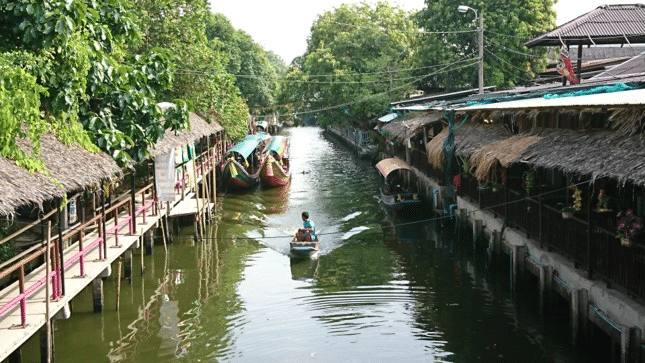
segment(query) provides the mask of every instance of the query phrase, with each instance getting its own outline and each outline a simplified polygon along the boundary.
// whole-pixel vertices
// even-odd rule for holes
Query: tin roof
[[[636,89],[619,92],[590,94],[578,96],[547,98],[542,97],[516,100],[487,104],[462,107],[457,110],[461,111],[490,110],[504,110],[538,108],[552,108],[575,107],[583,108],[586,107],[620,107],[641,105],[645,104],[645,89]]]
[[[620,44],[645,43],[645,4],[632,4],[630,5],[603,5],[550,31],[530,40],[525,43],[526,47],[567,45],[580,44],[590,45],[603,44]]]

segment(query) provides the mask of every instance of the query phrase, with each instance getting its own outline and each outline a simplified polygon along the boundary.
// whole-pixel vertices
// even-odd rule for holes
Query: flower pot
[[[621,237],[620,239],[621,243],[621,247],[622,246],[628,247],[632,245],[632,240],[626,237]]]
[[[573,212],[564,212],[563,210],[562,214],[562,218],[565,219],[569,219],[573,218]]]

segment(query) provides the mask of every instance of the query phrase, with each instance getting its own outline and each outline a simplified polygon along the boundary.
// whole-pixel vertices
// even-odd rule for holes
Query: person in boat
[[[306,211],[302,211],[303,228],[299,229],[297,235],[297,241],[314,241],[317,239],[315,229],[315,223],[309,219],[309,213]]]

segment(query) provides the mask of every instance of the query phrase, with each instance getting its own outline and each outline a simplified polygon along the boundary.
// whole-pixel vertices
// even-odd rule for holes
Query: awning
[[[395,158],[388,158],[382,160],[375,165],[376,169],[380,172],[382,176],[386,178],[392,172],[396,170],[412,170],[410,166],[406,162],[401,159]]]
[[[288,147],[288,143],[289,139],[287,137],[283,136],[274,136],[271,141],[270,145],[269,146],[269,151],[275,152],[277,154],[281,157],[287,151]]]
[[[378,121],[383,122],[389,122],[397,118],[399,114],[395,113],[390,113],[388,114],[383,116],[379,118],[378,117]]]
[[[246,158],[252,153],[259,144],[261,142],[271,137],[271,136],[265,133],[259,133],[252,135],[247,135],[245,139],[228,150],[226,154],[230,154],[234,152],[239,154]]]

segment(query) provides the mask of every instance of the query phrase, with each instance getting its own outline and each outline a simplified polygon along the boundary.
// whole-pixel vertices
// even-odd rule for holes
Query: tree
[[[155,47],[163,47],[171,52],[173,61],[177,69],[173,87],[166,92],[167,99],[179,98],[190,100],[197,113],[207,117],[214,116],[226,130],[229,137],[235,139],[243,137],[247,131],[248,107],[241,95],[234,78],[227,70],[228,56],[221,48],[211,46],[207,36],[214,36],[221,33],[227,34],[228,29],[218,31],[217,26],[226,24],[214,20],[215,15],[211,13],[206,0],[131,0],[142,15],[139,24],[142,29],[142,41],[131,46],[140,52]]]
[[[96,144],[123,164],[132,158],[140,160],[147,156],[148,147],[156,142],[167,128],[177,129],[183,127],[189,118],[184,102],[177,101],[178,106],[164,115],[156,105],[160,93],[171,86],[173,70],[166,51],[153,49],[141,54],[126,54],[123,44],[139,36],[132,12],[122,0],[70,1],[43,1],[28,0],[17,2],[0,0],[0,27],[5,35],[0,43],[3,55],[0,59],[0,66],[7,70],[9,79],[21,79],[22,83],[1,89],[3,98],[22,99],[26,106],[23,110],[26,114],[14,117],[3,139],[27,136],[34,143],[45,130],[51,130],[65,143],[75,142],[89,150],[97,150]],[[3,156],[16,159],[19,164],[21,159],[35,170],[39,169],[37,164],[25,159],[13,149],[14,145],[5,143],[1,151]],[[22,121],[26,131],[22,132],[16,125]]]
[[[291,94],[282,97],[300,103],[293,105],[298,112],[316,111],[320,124],[328,124],[346,122],[351,120],[360,122],[378,117],[387,111],[390,100],[401,98],[412,86],[413,82],[408,71],[417,40],[417,29],[411,14],[381,1],[373,7],[367,4],[353,5],[343,5],[333,11],[322,14],[315,22],[308,40],[308,46],[305,54],[294,61],[293,67],[300,68],[300,73],[293,69],[289,71],[289,76],[286,80],[289,84]],[[299,96],[293,92],[301,92]]]
[[[421,40],[421,46],[415,56],[416,75],[420,77],[428,75],[416,84],[425,91],[450,90],[469,88],[476,88],[478,82],[476,61],[478,56],[477,25],[472,11],[464,14],[457,12],[458,5],[466,5],[476,10],[480,16],[483,12],[485,45],[484,60],[484,78],[486,86],[509,87],[530,81],[538,71],[546,65],[545,49],[530,50],[523,46],[523,42],[554,27],[555,19],[554,0],[511,0],[495,1],[473,0],[462,2],[451,0],[427,0],[425,8],[417,14],[418,23],[425,32]]]
[[[240,89],[242,97],[246,99],[249,107],[255,114],[261,113],[274,105],[279,91],[279,82],[278,73],[274,63],[269,60],[268,53],[252,39],[250,35],[243,31],[234,29],[229,20],[223,14],[212,14],[207,21],[206,33],[209,38],[211,49],[224,52],[229,56],[226,66],[227,71],[236,77],[236,85]]]

